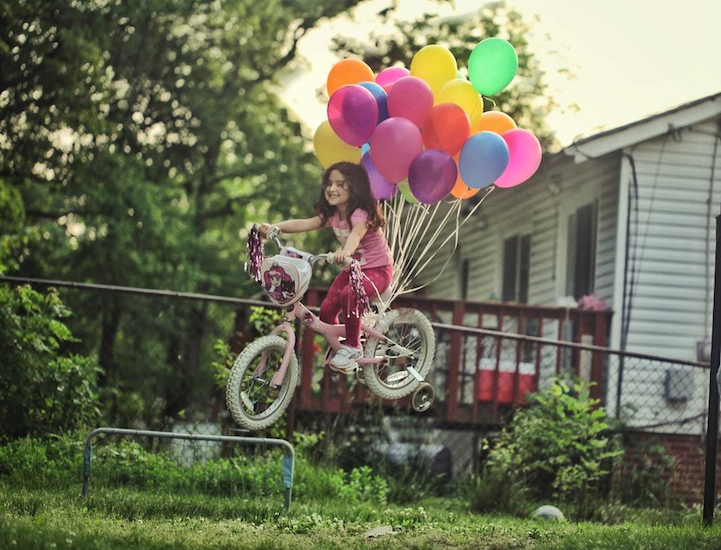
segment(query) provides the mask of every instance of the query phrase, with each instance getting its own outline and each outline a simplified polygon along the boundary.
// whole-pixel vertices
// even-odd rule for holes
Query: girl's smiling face
[[[348,204],[350,198],[350,194],[348,188],[348,183],[344,175],[339,170],[333,169],[330,174],[327,182],[323,184],[325,198],[330,205],[343,210]]]

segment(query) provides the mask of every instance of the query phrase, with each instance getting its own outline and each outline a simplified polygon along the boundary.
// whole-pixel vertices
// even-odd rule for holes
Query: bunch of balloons
[[[494,37],[483,40],[475,46],[469,58],[467,80],[458,70],[456,58],[447,48],[437,45],[425,46],[414,55],[409,69],[399,66],[388,67],[376,74],[361,60],[349,58],[336,63],[330,70],[326,83],[328,92],[327,119],[317,129],[314,136],[314,150],[323,168],[342,160],[362,163],[369,175],[374,195],[380,200],[390,199],[400,190],[408,201],[432,205],[451,195],[457,198],[469,198],[481,189],[492,185],[505,188],[516,186],[531,177],[540,164],[542,152],[537,138],[529,131],[518,128],[511,117],[500,111],[483,112],[483,96],[493,96],[510,84],[518,69],[518,56],[509,41]]]

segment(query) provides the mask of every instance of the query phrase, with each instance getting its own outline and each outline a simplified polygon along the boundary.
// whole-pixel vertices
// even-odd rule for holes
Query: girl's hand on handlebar
[[[265,238],[271,233],[275,233],[276,236],[281,232],[280,227],[276,226],[266,223],[262,223],[258,226],[258,230],[262,237]]]
[[[350,263],[353,257],[348,253],[342,250],[338,250],[332,254],[332,255],[329,259],[333,262],[340,265],[346,265]]]

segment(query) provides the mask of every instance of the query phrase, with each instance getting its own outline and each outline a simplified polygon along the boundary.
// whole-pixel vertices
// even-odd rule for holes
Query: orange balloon
[[[464,184],[459,174],[453,189],[451,190],[451,194],[455,197],[459,199],[467,199],[473,196],[478,193],[481,189],[470,188]]]
[[[330,97],[337,89],[345,85],[369,81],[374,82],[374,75],[372,70],[366,63],[359,59],[349,58],[337,62],[330,70],[327,80],[327,92]]]
[[[459,152],[470,134],[470,123],[468,115],[461,107],[453,103],[442,103],[433,107],[425,120],[422,131],[424,144],[426,149],[441,149],[450,155],[454,155]]]
[[[461,199],[467,199],[473,196],[478,193],[481,189],[472,188],[468,187],[463,181],[460,174],[460,169],[454,186],[451,191],[451,195],[456,198]],[[458,153],[452,157],[458,165],[460,153]]]
[[[509,130],[517,128],[517,125],[510,116],[500,111],[489,111],[482,114],[474,130],[474,134],[481,131],[490,131],[500,135]]]

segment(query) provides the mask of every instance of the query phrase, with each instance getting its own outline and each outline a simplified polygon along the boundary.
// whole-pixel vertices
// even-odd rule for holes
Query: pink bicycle
[[[267,238],[274,240],[281,252],[263,260],[260,269],[261,283],[272,302],[286,309],[286,317],[270,334],[254,340],[237,356],[231,371],[226,391],[226,402],[233,419],[240,425],[251,430],[264,429],[278,420],[290,403],[300,379],[300,369],[295,350],[295,333],[293,325],[296,318],[310,329],[324,336],[329,344],[322,366],[327,366],[345,337],[345,325],[324,323],[300,301],[308,289],[314,264],[320,260],[328,261],[330,254],[314,255],[282,244],[274,231]],[[435,348],[435,337],[431,323],[423,313],[413,308],[400,308],[374,314],[374,326],[367,314],[361,323],[361,340],[365,353],[358,361],[359,370],[355,374],[360,382],[366,384],[370,391],[381,398],[396,400],[412,393],[411,404],[415,411],[427,411],[435,399],[435,390],[425,379],[432,365]]]

